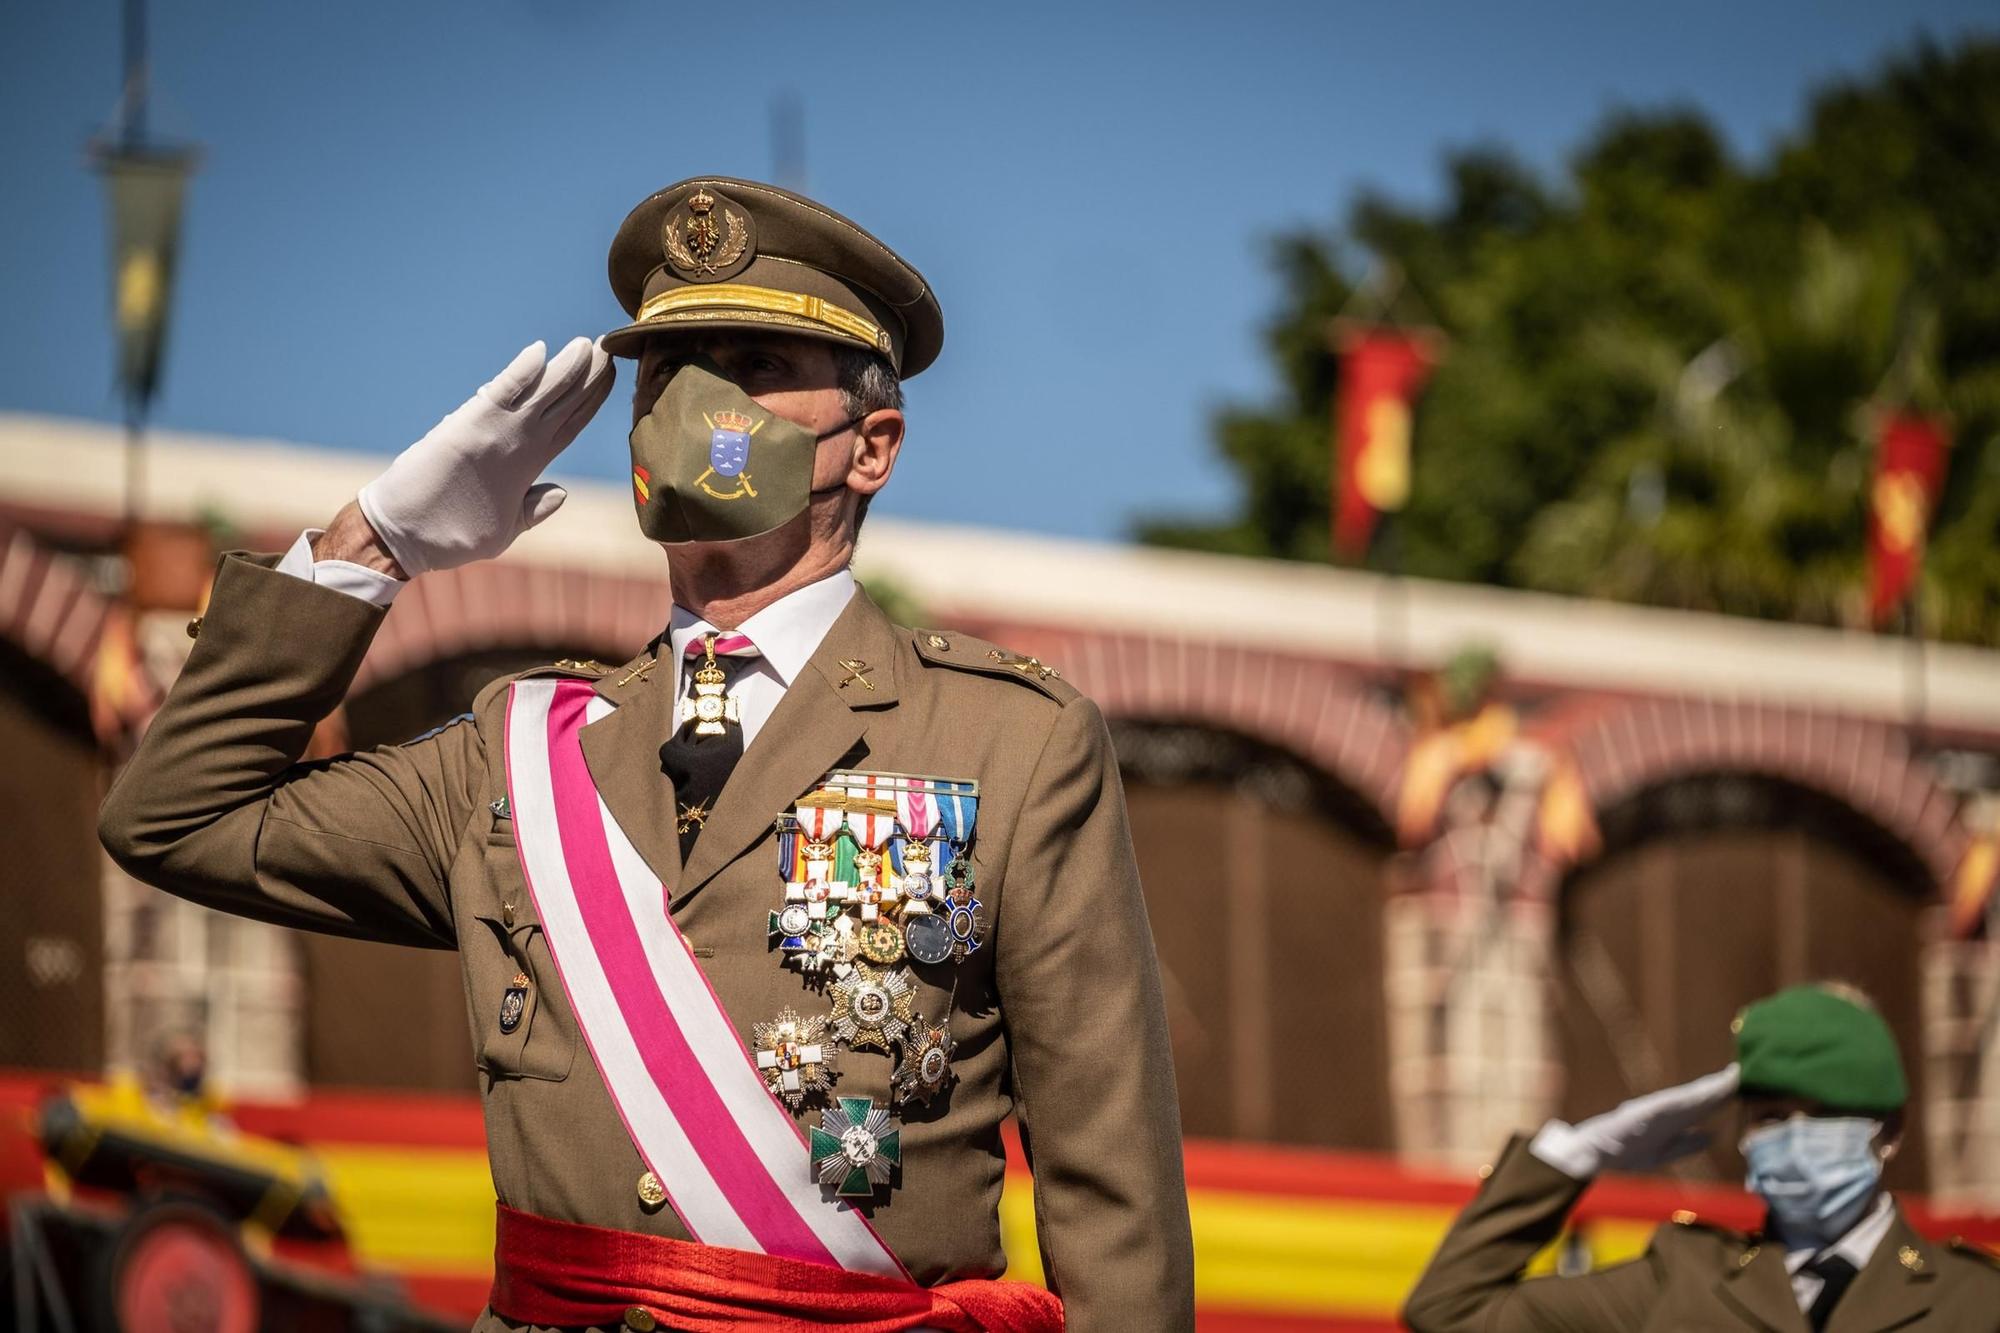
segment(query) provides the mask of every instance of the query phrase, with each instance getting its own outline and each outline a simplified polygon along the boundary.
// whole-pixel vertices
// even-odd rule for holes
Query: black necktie
[[[743,730],[739,721],[722,721],[720,734],[701,734],[696,721],[689,718],[660,749],[661,769],[674,785],[677,808],[677,831],[684,865],[708,816],[744,750]],[[741,636],[728,636],[741,645],[735,655],[718,655],[714,663],[724,676],[724,697],[748,669],[755,665],[757,654]],[[693,698],[695,672],[707,664],[699,654],[702,642],[697,640],[682,672],[687,683],[682,698]]]
[[[1851,1262],[1837,1255],[1828,1255],[1807,1265],[1808,1270],[1820,1277],[1823,1285],[1808,1312],[1808,1320],[1815,1333],[1823,1332],[1835,1307],[1857,1275],[1857,1269]]]

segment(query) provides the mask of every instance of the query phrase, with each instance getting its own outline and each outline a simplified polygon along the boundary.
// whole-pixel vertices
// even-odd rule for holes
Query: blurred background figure
[[[1730,1060],[1729,1020],[1753,998],[1833,975],[1864,986],[1905,1055],[1910,1098],[1884,1180],[1923,1239],[2000,1245],[2000,559],[2000,31],[1987,4],[1686,4],[1659,11],[1537,3],[1453,15],[1267,4],[1216,21],[1194,5],[902,12],[873,24],[802,8],[758,24],[758,57],[661,74],[661,46],[723,25],[626,0],[598,5],[112,6],[10,11],[0,90],[11,206],[0,218],[0,634],[0,1104],[33,1109],[52,1080],[136,1074],[162,1029],[188,1029],[243,1130],[310,1142],[348,1218],[357,1256],[455,1317],[484,1301],[492,1204],[456,961],[230,920],[137,886],[104,862],[92,832],[100,795],[176,676],[220,549],[283,549],[525,340],[604,326],[603,220],[659,181],[702,169],[770,177],[921,242],[954,315],[952,357],[911,391],[926,434],[871,517],[856,572],[899,622],[963,629],[1037,656],[1101,704],[1113,729],[1170,1008],[1205,1330],[1387,1329],[1499,1143],[1709,1074]],[[623,426],[600,420],[564,456],[565,510],[500,559],[452,571],[399,600],[314,754],[407,740],[455,716],[494,675],[565,657],[624,660],[666,617],[654,552],[633,530]],[[1743,1231],[1763,1216],[1726,1141],[1639,1177],[1601,1176],[1536,1268],[1585,1272],[1637,1255],[1677,1209]],[[1017,1275],[1037,1276],[1032,1210],[1014,1189],[1004,1214]],[[797,70],[896,70],[888,101]]]
[[[1750,1005],[1732,1024],[1737,1059],[1720,1072],[1636,1098],[1575,1125],[1552,1119],[1530,1140],[1517,1136],[1491,1169],[1479,1195],[1459,1217],[1407,1303],[1405,1316],[1416,1333],[1480,1330],[1636,1329],[1650,1327],[1785,1329],[1805,1324],[1818,1333],[1838,1314],[1842,1330],[1888,1330],[1920,1321],[1965,1331],[2000,1328],[2000,1261],[1959,1241],[1935,1247],[1917,1233],[1881,1183],[1883,1167],[1900,1149],[1909,1087],[1894,1039],[1866,994],[1836,982],[1791,988]],[[1679,1210],[1652,1240],[1644,1257],[1590,1275],[1522,1281],[1523,1270],[1560,1229],[1567,1212],[1601,1170],[1654,1171],[1708,1143],[1707,1125],[1731,1103],[1748,1185],[1769,1210],[1763,1224],[1748,1232],[1704,1223],[1692,1210]]]

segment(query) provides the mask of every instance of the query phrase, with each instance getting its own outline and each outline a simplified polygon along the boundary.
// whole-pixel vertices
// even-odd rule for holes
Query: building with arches
[[[1912,1139],[1891,1180],[1947,1204],[2000,1209],[2000,944],[1992,927],[1992,886],[2000,865],[2000,652],[1284,564],[904,522],[871,518],[856,569],[895,609],[1038,656],[1099,702],[1114,729],[1167,988],[1185,1125],[1198,1138],[1367,1152],[1458,1172],[1478,1165],[1513,1131],[1717,1067],[1727,1059],[1730,1016],[1747,1000],[1793,981],[1844,977],[1874,993],[1908,1054],[1917,1098]],[[148,448],[145,517],[162,551],[199,572],[147,592],[126,572],[119,436],[95,424],[0,416],[0,786],[10,804],[0,1004],[27,1021],[0,1029],[0,1066],[87,1069],[134,1060],[160,1023],[200,1027],[222,1077],[251,1093],[350,1085],[452,1091],[473,1087],[456,960],[234,922],[126,883],[96,850],[92,813],[106,777],[170,685],[216,540],[273,551],[333,512],[374,472],[374,460],[291,447],[160,435]],[[563,513],[500,560],[418,580],[395,604],[344,707],[317,739],[321,752],[405,739],[453,715],[494,675],[561,656],[624,660],[656,633],[668,611],[662,557],[636,533],[622,489],[577,483]],[[1690,1180],[1729,1181],[1735,1165],[1724,1152],[1686,1167]]]

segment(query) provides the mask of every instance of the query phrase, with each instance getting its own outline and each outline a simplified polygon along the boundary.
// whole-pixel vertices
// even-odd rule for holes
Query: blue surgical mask
[[[1765,1199],[1776,1227],[1789,1246],[1821,1248],[1836,1241],[1858,1222],[1877,1191],[1883,1164],[1874,1142],[1883,1125],[1877,1120],[1855,1117],[1811,1117],[1796,1115],[1782,1122],[1747,1133],[1739,1145],[1749,1167],[1745,1186]]]

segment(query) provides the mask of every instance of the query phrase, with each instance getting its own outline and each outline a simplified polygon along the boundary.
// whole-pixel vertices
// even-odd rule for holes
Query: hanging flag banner
[[[1341,333],[1339,390],[1335,410],[1334,548],[1340,556],[1356,561],[1366,554],[1378,514],[1403,508],[1410,490],[1411,423],[1414,400],[1435,363],[1432,334],[1381,327],[1361,327]]]
[[[184,185],[195,161],[190,152],[123,149],[105,153],[98,159],[108,187],[111,216],[112,305],[119,350],[118,385],[129,403],[143,409],[155,394],[160,378],[178,249]]]
[[[1880,626],[1904,603],[1920,572],[1928,526],[1943,483],[1950,439],[1943,420],[1900,410],[1884,415],[1878,434],[1875,477],[1870,494],[1869,537],[1869,610],[1871,623]]]

